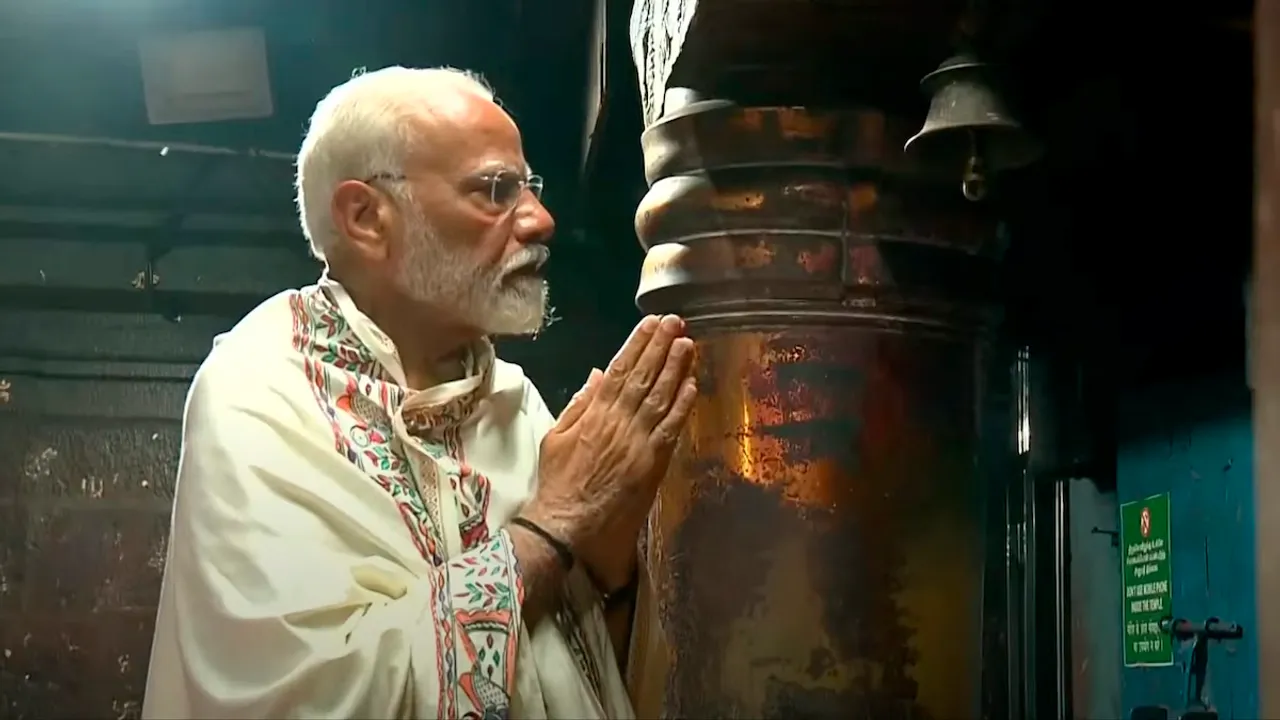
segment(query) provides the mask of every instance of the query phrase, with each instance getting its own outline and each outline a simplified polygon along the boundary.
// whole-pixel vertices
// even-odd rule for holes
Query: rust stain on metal
[[[885,266],[880,251],[874,246],[864,245],[850,247],[848,253],[850,274],[849,281],[851,285],[866,286],[878,286],[891,282],[889,271]]]
[[[885,116],[877,113],[864,113],[856,116],[851,124],[850,136],[855,140],[851,143],[852,154],[849,159],[852,163],[862,166],[884,166],[891,169],[894,164],[896,149],[902,147],[909,134],[903,133],[901,139],[889,137]]]
[[[765,205],[765,196],[763,192],[743,191],[744,192],[716,193],[711,196],[709,204],[712,209],[726,211],[739,211],[758,210]]]
[[[859,183],[849,188],[847,195],[849,212],[856,217],[874,210],[879,205],[879,192],[875,185],[870,183]]]
[[[788,198],[798,198],[809,204],[830,208],[839,206],[845,197],[840,185],[831,183],[797,181],[784,184],[781,195]]]
[[[782,138],[790,140],[804,140],[824,138],[830,135],[836,123],[835,115],[828,115],[816,114],[805,108],[787,108],[778,110],[776,116]]]
[[[956,388],[952,407],[964,407],[963,361],[892,368],[917,342],[826,328],[820,330],[732,331],[699,337],[699,374],[717,377],[704,387],[672,475],[664,485],[654,517],[651,556],[659,619],[668,643],[666,707],[675,717],[700,715],[778,717],[807,704],[822,718],[846,710],[901,718],[909,705],[912,717],[947,717],[947,704],[977,691],[955,673],[976,636],[974,577],[978,543],[964,523],[967,507],[935,508],[949,486],[966,487],[964,464],[952,465],[951,446],[964,444],[965,428],[939,428],[927,420],[911,382],[924,372],[934,390],[950,384],[936,373],[946,367]],[[713,686],[732,696],[708,695]],[[910,531],[913,512],[922,526]]]
[[[772,114],[768,109],[760,108],[746,108],[740,113],[735,114],[731,121],[733,129],[741,133],[757,133],[764,130],[767,120]]]
[[[834,245],[825,245],[815,252],[804,250],[798,253],[797,262],[807,272],[811,274],[826,273],[835,269],[839,261],[839,254]]]
[[[821,458],[813,457],[806,442],[788,437],[785,430],[789,423],[806,422],[822,416],[829,402],[800,380],[786,380],[786,373],[777,366],[798,361],[804,350],[796,347],[771,348],[769,334],[754,333],[721,340],[702,349],[721,378],[714,393],[700,395],[698,416],[707,420],[696,425],[689,450],[696,455],[715,457],[723,466],[710,476],[720,483],[743,482],[776,487],[788,501],[807,507],[828,507],[833,500],[831,468]],[[724,378],[738,378],[737,382],[725,383]]]
[[[763,241],[759,241],[749,246],[740,246],[736,248],[736,264],[740,267],[749,269],[765,267],[773,263],[777,252],[773,246]]]

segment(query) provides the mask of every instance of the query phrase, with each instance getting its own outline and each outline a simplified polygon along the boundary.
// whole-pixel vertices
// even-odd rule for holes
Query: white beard
[[[399,271],[398,283],[403,291],[417,301],[451,311],[454,315],[488,335],[532,335],[543,329],[548,317],[548,290],[544,278],[530,275],[511,276],[514,272],[544,263],[550,253],[544,245],[526,245],[497,268],[487,268],[477,265],[464,253],[445,243],[436,230],[416,209],[411,207],[405,256]]]

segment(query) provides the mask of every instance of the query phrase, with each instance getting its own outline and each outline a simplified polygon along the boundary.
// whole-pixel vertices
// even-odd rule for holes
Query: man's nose
[[[555,222],[549,211],[536,196],[528,192],[519,204],[516,210],[514,233],[517,241],[523,244],[535,243],[542,244],[548,243],[554,233],[555,227]]]

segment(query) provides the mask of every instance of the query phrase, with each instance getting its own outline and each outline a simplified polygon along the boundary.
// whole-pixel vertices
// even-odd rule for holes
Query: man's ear
[[[351,249],[372,259],[384,259],[390,250],[387,242],[394,219],[393,210],[386,196],[368,184],[357,180],[348,180],[339,184],[332,193],[330,210],[334,225],[342,236],[347,239]]]

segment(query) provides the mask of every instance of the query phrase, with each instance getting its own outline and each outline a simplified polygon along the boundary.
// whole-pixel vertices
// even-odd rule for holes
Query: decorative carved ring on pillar
[[[672,107],[642,137],[649,192],[637,210],[636,230],[647,252],[636,301],[644,312],[682,314],[697,345],[700,398],[652,514],[644,549],[648,573],[633,632],[630,681],[639,717],[806,718],[979,718],[985,518],[978,459],[983,366],[998,256],[994,221],[947,184],[926,183],[900,150],[914,126],[869,110],[830,111],[788,107],[742,107],[689,94],[685,105]]]

